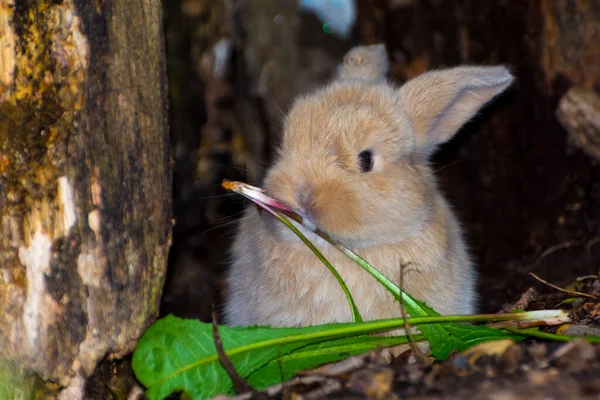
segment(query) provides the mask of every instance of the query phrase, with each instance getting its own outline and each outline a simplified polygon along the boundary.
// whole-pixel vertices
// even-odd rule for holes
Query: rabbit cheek
[[[349,189],[346,184],[334,180],[317,186],[313,190],[314,201],[310,208],[306,210],[309,217],[320,229],[339,239],[349,236],[360,228],[360,216],[357,197],[353,190]]]
[[[380,174],[374,174],[369,177],[368,185],[358,192],[362,195],[359,201],[363,204],[361,217],[365,222],[361,230],[364,240],[371,241],[371,244],[377,244],[395,242],[399,242],[412,235],[421,229],[429,214],[429,203],[427,186],[419,173],[411,169],[402,168],[397,170],[392,169],[388,172]]]

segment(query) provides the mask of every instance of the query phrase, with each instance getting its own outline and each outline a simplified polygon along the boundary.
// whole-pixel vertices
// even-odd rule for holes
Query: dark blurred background
[[[485,110],[436,155],[435,160],[441,186],[463,222],[481,276],[480,289],[483,311],[495,312],[536,282],[527,274],[531,271],[559,285],[583,275],[600,273],[600,96],[600,3],[596,0],[453,0],[328,1],[332,6],[355,5],[355,15],[346,21],[347,35],[337,25],[343,10],[328,14],[312,11],[308,5],[328,2],[283,0],[169,0],[164,2],[170,91],[170,123],[173,149],[175,234],[161,312],[209,320],[211,304],[220,302],[221,282],[236,221],[245,202],[219,188],[222,178],[258,183],[279,140],[282,117],[295,96],[326,81],[347,50],[354,45],[385,42],[391,62],[390,80],[400,83],[429,69],[462,64],[506,64],[518,78],[513,88]]]

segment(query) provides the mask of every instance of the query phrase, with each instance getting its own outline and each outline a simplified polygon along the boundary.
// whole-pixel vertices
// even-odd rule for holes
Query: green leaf
[[[418,325],[418,327],[429,342],[431,347],[431,354],[438,360],[446,360],[452,352],[465,350],[470,347],[486,341],[504,339],[511,339],[517,341],[524,339],[519,336],[485,326],[479,326],[464,324],[449,322],[451,323],[444,323],[425,325]],[[410,301],[405,303],[406,311],[412,316],[437,316],[441,315],[424,303],[416,299],[405,292],[402,292],[403,297],[409,297]]]
[[[375,337],[367,335],[405,327],[406,322],[424,328],[431,324],[439,325],[439,322],[526,319],[523,315],[500,314],[502,315],[442,316],[382,320],[357,323],[342,323],[296,328],[245,327],[231,328],[222,325],[218,330],[225,350],[239,374],[259,389],[289,378],[301,370],[312,368],[325,363],[341,360],[349,355],[360,354],[373,348],[406,343],[406,336]],[[219,362],[212,336],[212,325],[194,320],[183,320],[169,315],[150,327],[139,342],[133,357],[133,368],[138,380],[148,388],[147,396],[151,399],[161,399],[173,392],[183,390],[196,399],[210,397],[220,393],[230,393],[233,385],[227,373]],[[465,348],[483,341],[506,337],[519,338],[490,328],[475,335],[468,325],[455,324],[453,334]],[[423,339],[418,334],[415,339]]]
[[[281,364],[285,380],[303,369],[311,368],[324,363],[338,360],[379,346],[404,342],[404,338],[374,338],[369,336],[342,338],[363,333],[376,332],[402,326],[402,320],[394,320],[354,324],[336,324],[297,328],[270,328],[266,327],[232,328],[221,326],[219,332],[224,348],[242,377],[249,377],[249,382],[259,389],[278,382],[281,378]],[[197,399],[211,397],[220,393],[229,393],[232,389],[232,383],[228,375],[219,362],[213,340],[211,324],[168,316],[158,321],[150,327],[139,342],[133,357],[133,368],[138,380],[148,388],[147,396],[151,399],[161,399],[175,391],[182,390]],[[290,355],[293,351],[301,348],[306,357],[302,359],[302,353]]]
[[[568,298],[564,300],[556,306],[564,305],[567,305],[572,304],[576,301],[580,299],[581,299],[581,297],[578,297],[574,298]]]
[[[306,346],[286,355],[281,356],[271,361],[257,372],[248,376],[248,383],[255,388],[265,388],[292,378],[300,371],[308,370],[317,366],[346,359],[350,356],[362,354],[376,348],[390,347],[407,343],[409,339],[405,336],[385,337],[361,335],[357,337],[339,339]],[[423,340],[421,335],[413,335],[415,340]]]

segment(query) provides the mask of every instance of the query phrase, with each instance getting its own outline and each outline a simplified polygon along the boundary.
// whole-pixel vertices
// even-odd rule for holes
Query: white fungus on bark
[[[59,190],[61,202],[63,209],[63,215],[64,235],[66,236],[69,232],[71,228],[77,221],[77,216],[75,203],[74,198],[74,192],[73,188],[69,182],[68,177],[63,176],[58,179],[59,186]]]
[[[26,329],[26,336],[29,347],[33,350],[39,347],[40,328],[42,327],[45,314],[44,309],[44,300],[46,291],[45,284],[45,277],[50,271],[50,265],[52,245],[51,239],[39,229],[34,235],[28,247],[21,246],[19,249],[19,257],[21,264],[26,267],[27,287],[27,299],[24,306],[23,319],[24,325]]]

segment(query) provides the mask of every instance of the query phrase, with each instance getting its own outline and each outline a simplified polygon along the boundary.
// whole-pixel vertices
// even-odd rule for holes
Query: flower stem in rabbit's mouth
[[[323,233],[308,228],[302,217],[295,212],[289,207],[283,203],[266,195],[266,190],[241,182],[225,180],[221,183],[223,188],[237,193],[247,198],[266,211],[277,218],[296,234],[315,254],[334,276],[340,285],[346,296],[350,306],[354,322],[363,322],[362,318],[347,286],[337,271],[333,266],[311,242],[289,221],[285,218],[282,214],[292,219],[320,236],[325,238]]]
[[[264,205],[283,214],[301,225],[305,228],[321,237],[335,246],[336,244],[327,233],[320,230],[311,222],[305,219],[291,208],[282,202],[267,195],[264,189],[250,185],[246,183],[235,181],[224,180],[222,183],[222,187],[227,190],[235,192],[247,198],[252,201],[260,207]]]
[[[225,180],[222,183],[222,187],[227,190],[234,191],[255,202],[257,201],[279,211],[293,213],[297,215],[292,209],[283,203],[266,195],[266,191],[263,189],[242,182]]]

